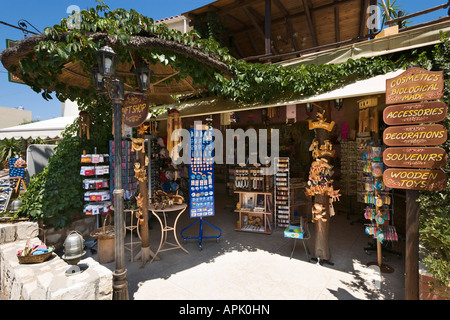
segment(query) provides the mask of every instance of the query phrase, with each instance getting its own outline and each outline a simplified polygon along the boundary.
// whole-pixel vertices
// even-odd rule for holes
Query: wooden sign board
[[[405,169],[386,169],[383,174],[383,181],[386,186],[391,188],[400,189],[431,191],[439,191],[445,189],[447,184],[447,175],[443,171],[439,170],[409,169]]]
[[[389,127],[383,131],[383,142],[388,146],[435,146],[443,144],[447,139],[447,130],[443,125],[437,124],[433,124],[431,125],[425,125],[403,126]]]
[[[394,78],[386,80],[386,104],[392,104],[414,102],[420,101],[441,99],[443,96],[444,82],[443,75],[443,71],[430,71],[420,68],[411,68]]]
[[[443,121],[446,117],[447,113],[447,106],[444,102],[438,101],[432,101],[434,102],[429,102],[410,104],[389,106],[384,109],[383,114],[383,121],[388,125],[404,125],[409,124],[430,123]]]
[[[330,132],[331,132],[334,126],[335,122],[333,121],[330,123],[328,123],[322,120],[317,121],[313,122],[312,120],[308,120],[308,124],[309,130],[320,129],[324,129]]]
[[[383,162],[386,166],[391,167],[423,168],[439,168],[444,167],[447,161],[447,153],[443,148],[435,147],[395,147],[393,148],[387,148],[383,153]]]
[[[123,113],[123,123],[130,127],[137,127],[144,123],[148,116],[149,110],[149,106],[143,95],[127,94],[124,100],[124,106],[122,111]]]

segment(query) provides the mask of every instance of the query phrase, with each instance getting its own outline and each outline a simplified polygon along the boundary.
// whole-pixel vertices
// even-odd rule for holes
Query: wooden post
[[[405,280],[405,285],[406,289],[405,296],[405,300],[419,300],[419,267],[418,263],[419,259],[419,206],[417,200],[420,192],[416,190],[406,190],[406,249],[405,272],[406,273]]]
[[[314,195],[314,203],[322,204],[326,213],[323,220],[319,218],[315,223],[315,246],[314,253],[315,259],[320,259],[319,262],[325,262],[332,265],[330,261],[331,256],[329,244],[330,216],[329,203],[330,197],[326,194],[321,195]],[[316,128],[316,140],[320,143],[317,145],[321,146],[325,141],[330,139],[330,132],[326,129]],[[330,103],[327,103],[323,110],[325,110],[325,115],[331,122],[331,110]],[[329,161],[332,158],[328,157],[322,157]]]

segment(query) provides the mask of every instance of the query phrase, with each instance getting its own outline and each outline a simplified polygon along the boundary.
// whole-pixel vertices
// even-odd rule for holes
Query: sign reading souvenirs
[[[439,168],[444,167],[447,161],[447,155],[445,149],[438,147],[395,147],[393,148],[387,148],[383,153],[383,161],[386,166],[391,167],[425,168]]]
[[[429,123],[442,121],[446,118],[447,112],[447,106],[444,102],[438,101],[431,102],[427,102],[411,104],[387,106],[383,112],[383,120],[388,125],[399,125],[410,124]]]
[[[394,78],[386,80],[386,104],[405,103],[428,100],[435,100],[443,97],[443,90],[444,86],[443,71],[430,71],[419,68],[411,68]]]
[[[439,191],[445,189],[447,182],[447,174],[440,170],[432,170],[431,168],[442,168],[447,163],[447,155],[445,150],[436,146],[443,144],[447,139],[447,130],[442,124],[422,124],[439,122],[445,119],[448,111],[447,105],[441,101],[421,102],[425,100],[442,99],[444,86],[443,71],[430,71],[419,68],[410,68],[395,78],[386,80],[386,104],[395,103],[396,105],[388,106],[383,113],[383,120],[388,125],[394,125],[385,129],[383,133],[383,140],[386,145],[398,148],[387,148],[383,154],[383,163],[389,167],[398,167],[394,169],[388,168],[383,174],[383,182],[388,187],[401,189]]]
[[[439,170],[413,169],[407,169],[400,168],[396,169],[386,169],[383,174],[383,181],[386,186],[392,188],[403,189],[418,190],[439,191],[445,189],[447,182],[447,175],[443,171]]]
[[[123,116],[123,120],[124,124],[130,127],[137,127],[144,123],[148,116],[149,106],[143,95],[127,94],[124,99]]]
[[[383,137],[384,143],[389,146],[433,146],[443,144],[447,139],[447,130],[443,125],[437,124],[430,125],[421,125],[405,126],[389,127],[384,130]]]

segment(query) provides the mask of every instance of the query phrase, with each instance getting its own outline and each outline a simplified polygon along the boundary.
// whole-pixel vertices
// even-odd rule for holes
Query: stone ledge
[[[21,240],[0,245],[0,289],[7,299],[12,300],[112,300],[112,271],[101,265],[91,258],[87,258],[80,261],[79,265],[88,265],[87,269],[79,274],[66,277],[65,272],[70,266],[55,253],[47,261],[37,264],[19,264],[18,260],[16,256],[18,250],[23,249],[27,240]],[[36,237],[29,240],[31,244],[41,244],[40,240]]]
[[[36,237],[38,234],[38,224],[35,222],[21,222],[17,223],[0,223],[0,245],[6,243],[13,242],[19,240],[26,240],[28,236]]]

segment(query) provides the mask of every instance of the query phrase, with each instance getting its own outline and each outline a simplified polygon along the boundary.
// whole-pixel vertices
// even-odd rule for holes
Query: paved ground
[[[268,235],[234,231],[236,216],[228,209],[222,209],[227,199],[223,197],[216,197],[216,216],[206,220],[220,228],[223,232],[219,242],[214,239],[204,239],[201,251],[196,240],[179,241],[189,251],[189,255],[179,249],[159,253],[160,261],[155,261],[142,267],[140,262],[127,262],[129,293],[130,299],[141,300],[278,300],[404,300],[404,258],[387,253],[383,262],[394,269],[394,273],[380,273],[376,266],[367,267],[365,263],[377,261],[375,250],[369,256],[364,249],[371,240],[364,232],[364,226],[359,223],[351,225],[345,214],[338,214],[332,218],[330,243],[333,265],[321,265],[308,260],[300,241],[297,246],[292,260],[290,256],[294,240],[284,238],[282,230],[277,230]],[[156,220],[152,220],[150,226],[151,249],[155,252],[160,239],[159,225]],[[180,230],[194,222],[185,212],[179,222],[178,235]],[[214,236],[219,232],[205,224],[204,235]],[[404,253],[404,240],[393,244],[393,249]],[[184,236],[198,236],[198,228],[192,228]],[[312,224],[312,237],[309,241],[309,248],[313,252],[314,228]],[[107,267],[114,271],[114,263],[108,263]],[[359,217],[355,214],[351,220],[355,220]],[[126,250],[127,259],[131,256]]]

